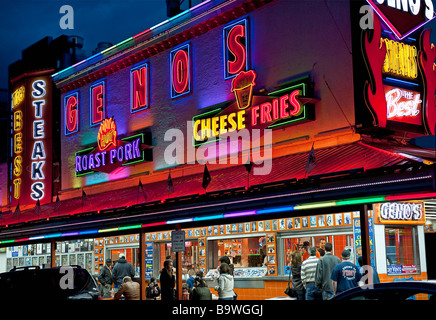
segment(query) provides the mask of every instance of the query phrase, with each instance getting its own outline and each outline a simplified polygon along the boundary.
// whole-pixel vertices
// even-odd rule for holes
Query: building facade
[[[122,251],[135,266],[143,294],[149,277],[158,275],[166,257],[175,258],[174,229],[184,230],[185,248],[182,254],[180,272],[185,275],[189,269],[201,270],[208,276],[214,274],[220,256],[230,256],[235,267],[235,289],[240,299],[262,299],[284,295],[290,268],[290,253],[308,242],[322,253],[326,241],[334,244],[334,255],[350,248],[354,262],[358,255],[378,269],[382,281],[408,278],[427,279],[425,231],[426,225],[425,200],[436,196],[434,153],[417,145],[423,138],[434,135],[434,104],[431,93],[433,83],[431,42],[423,24],[433,19],[433,9],[424,0],[418,14],[421,20],[398,31],[389,21],[397,8],[386,8],[371,2],[307,2],[235,0],[209,0],[50,76],[60,92],[61,187],[41,209],[43,213],[35,217],[33,211],[5,214],[1,245],[14,245],[8,249],[8,268],[28,263],[64,265],[79,263],[96,275],[108,256],[115,260]]]

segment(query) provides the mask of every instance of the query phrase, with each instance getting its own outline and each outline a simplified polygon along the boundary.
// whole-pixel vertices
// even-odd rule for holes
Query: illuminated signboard
[[[382,20],[399,40],[403,39],[430,21],[435,17],[434,8],[432,0],[366,0]]]
[[[416,91],[407,90],[394,87],[390,86],[384,86],[387,106],[387,120],[395,121],[417,125],[422,125],[421,110],[421,106],[422,102],[420,93]]]
[[[426,219],[425,218],[424,203],[421,201],[409,201],[405,202],[388,202],[374,205],[374,209],[376,221],[376,223],[383,224],[425,224]]]
[[[249,67],[248,64],[249,60],[248,57],[248,23],[246,18],[242,20],[231,24],[223,28],[224,68],[224,76],[226,80],[237,75],[242,71],[247,71]]]
[[[75,172],[76,176],[80,176],[96,172],[110,173],[121,166],[129,165],[144,161],[149,161],[150,157],[146,152],[147,147],[146,142],[148,138],[145,132],[136,134],[122,139],[118,139],[117,127],[113,118],[106,119],[101,123],[97,137],[97,146],[88,148],[75,153]]]
[[[208,141],[208,138],[215,137],[225,133],[243,129],[269,129],[294,123],[300,123],[314,119],[314,105],[309,103],[303,103],[302,99],[312,95],[313,87],[307,78],[300,82],[297,82],[273,92],[263,95],[253,95],[253,89],[257,75],[253,70],[239,72],[238,76],[233,79],[232,84],[232,91],[235,95],[235,101],[227,103],[226,106],[215,108],[197,116],[193,117],[193,136],[194,145],[198,146]]]
[[[70,135],[78,132],[79,128],[79,115],[80,117],[79,108],[80,104],[79,99],[79,92],[75,92],[69,94],[64,97],[64,103],[65,125],[65,135]]]
[[[393,40],[390,31],[386,30],[377,15],[374,15],[374,24],[372,30],[363,30],[359,27],[354,37],[355,45],[359,45],[362,56],[353,57],[354,68],[355,104],[356,127],[362,130],[378,127],[396,131],[402,134],[409,132],[416,135],[423,134],[434,134],[436,121],[436,99],[434,93],[436,89],[436,70],[432,67],[436,57],[436,50],[430,42],[429,30],[423,31],[419,40],[407,38],[401,41]],[[358,93],[363,92],[363,97]]]
[[[130,101],[131,105],[130,109],[131,113],[139,112],[148,108],[149,106],[149,69],[148,64],[143,64],[132,69],[130,73]]]
[[[30,205],[34,204],[39,200],[41,204],[51,202],[52,173],[52,85],[50,77],[46,76],[27,78],[14,87],[11,100],[12,114],[12,157],[10,173],[10,200],[11,206],[22,205]]]
[[[177,98],[185,95],[191,92],[191,63],[190,44],[186,44],[171,51],[170,56],[170,68],[171,98]]]
[[[105,84],[104,80],[90,86],[90,118],[91,126],[96,126],[104,120],[106,116],[106,99]]]

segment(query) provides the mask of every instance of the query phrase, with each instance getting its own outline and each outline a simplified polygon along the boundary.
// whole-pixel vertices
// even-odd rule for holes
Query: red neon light
[[[427,198],[431,198],[436,197],[436,192],[431,192],[433,193],[413,193],[409,194],[397,195],[389,196],[385,197],[385,200],[388,201],[409,200],[420,199]]]
[[[299,90],[294,90],[290,95],[286,94],[280,97],[273,100],[272,103],[268,102],[258,105],[252,107],[251,118],[251,124],[253,127],[257,125],[259,120],[261,124],[283,119],[293,116],[298,115],[301,111],[301,107],[300,103],[296,99],[299,94]]]
[[[91,92],[92,90],[91,97],[92,97],[91,104],[92,124],[95,124],[100,122],[103,121],[104,117],[104,88],[103,84],[101,84],[94,87],[92,87]]]
[[[179,94],[186,92],[189,84],[190,79],[189,62],[189,58],[188,54],[185,50],[181,49],[175,53],[172,63],[172,85],[175,92]]]
[[[78,120],[77,115],[78,117],[78,112],[77,114],[78,108],[78,102],[76,96],[70,96],[67,100],[65,108],[66,114],[66,125],[67,129],[69,132],[73,132],[77,130]]]
[[[155,226],[164,225],[167,223],[165,222],[158,222],[154,223],[144,224],[140,227],[151,227]]]
[[[228,73],[232,74],[236,74],[245,69],[246,61],[246,49],[244,45],[239,41],[240,38],[245,37],[245,25],[236,25],[229,31],[227,37],[227,41],[226,39],[228,49],[234,56],[234,61],[227,61]]]
[[[131,75],[132,91],[132,112],[143,108],[147,106],[148,97],[147,82],[147,67],[145,66],[137,70],[132,71]]]

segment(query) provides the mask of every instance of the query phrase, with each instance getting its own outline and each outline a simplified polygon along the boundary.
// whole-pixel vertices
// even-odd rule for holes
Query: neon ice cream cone
[[[244,109],[250,106],[251,104],[253,89],[253,87],[255,84],[256,73],[252,70],[246,72],[242,71],[233,79],[232,84],[232,90],[235,94],[236,100],[240,109]]]

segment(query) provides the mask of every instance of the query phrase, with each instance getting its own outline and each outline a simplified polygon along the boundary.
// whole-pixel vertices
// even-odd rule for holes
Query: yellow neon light
[[[410,79],[416,79],[418,75],[418,69],[417,58],[418,52],[416,46],[406,44],[392,40],[387,39],[383,39],[384,43],[385,41],[387,51],[383,67],[383,73],[390,74],[395,76],[399,76]]]

